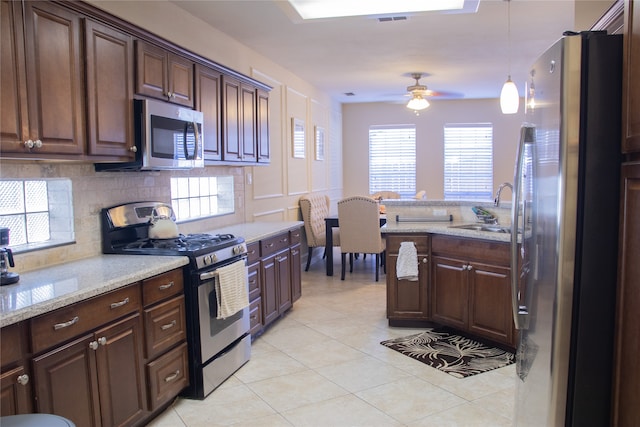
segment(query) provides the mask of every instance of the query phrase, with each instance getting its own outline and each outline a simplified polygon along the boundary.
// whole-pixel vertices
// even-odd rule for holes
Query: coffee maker
[[[16,283],[19,281],[19,275],[8,271],[8,267],[15,267],[13,256],[11,249],[7,248],[9,244],[9,228],[0,227],[0,285],[8,285]]]

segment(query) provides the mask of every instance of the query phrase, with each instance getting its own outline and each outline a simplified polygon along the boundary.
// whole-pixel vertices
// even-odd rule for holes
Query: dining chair
[[[365,196],[353,196],[340,200],[337,205],[340,232],[341,264],[341,280],[345,279],[346,257],[349,253],[350,272],[353,272],[353,256],[358,253],[369,254],[375,254],[375,280],[379,281],[379,265],[385,266],[385,241],[382,237],[380,230],[380,220],[379,205],[375,199]]]
[[[400,199],[401,195],[397,192],[393,191],[379,191],[374,193],[369,196],[376,200],[389,199]]]
[[[325,218],[329,216],[330,212],[330,199],[327,195],[310,194],[299,199],[299,204],[303,219],[308,248],[308,253],[305,271],[308,271],[311,261],[314,247],[321,247],[325,248],[324,259],[326,255],[326,233]],[[333,247],[340,246],[340,236],[338,228],[332,228],[333,238]]]
[[[426,191],[424,190],[420,190],[422,191],[418,191],[415,196],[415,199],[420,200],[426,200]]]

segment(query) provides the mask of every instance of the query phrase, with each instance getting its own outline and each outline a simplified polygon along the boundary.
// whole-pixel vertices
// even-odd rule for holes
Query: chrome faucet
[[[499,208],[500,203],[501,193],[504,188],[505,187],[509,187],[513,192],[513,185],[508,182],[504,182],[506,183],[503,183],[499,186],[495,196],[494,205]]]

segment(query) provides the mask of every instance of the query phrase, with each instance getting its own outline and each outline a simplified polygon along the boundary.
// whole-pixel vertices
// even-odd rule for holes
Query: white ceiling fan
[[[427,96],[433,96],[433,92],[428,89],[426,85],[421,85],[419,81],[422,76],[422,73],[412,73],[411,77],[415,79],[415,84],[407,87],[408,94],[411,98],[407,104],[407,108],[414,110],[417,116],[421,110],[428,108],[430,104],[427,99]]]

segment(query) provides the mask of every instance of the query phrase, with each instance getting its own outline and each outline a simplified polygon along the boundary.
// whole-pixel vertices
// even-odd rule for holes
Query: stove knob
[[[205,255],[203,259],[205,265],[208,265],[212,263],[212,260],[211,255]]]
[[[218,258],[216,254],[213,254],[211,257],[212,263],[218,262]]]
[[[238,255],[246,252],[246,248],[243,246],[242,245],[234,247],[233,251],[234,255]]]

